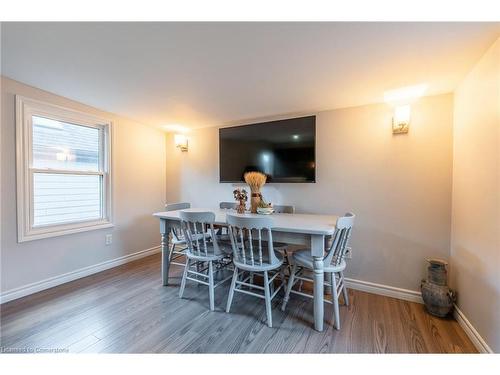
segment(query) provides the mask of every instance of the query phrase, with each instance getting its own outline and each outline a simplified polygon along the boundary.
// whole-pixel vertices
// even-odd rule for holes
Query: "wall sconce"
[[[410,105],[403,105],[395,107],[394,115],[393,117],[392,128],[393,134],[401,134],[408,133],[409,128],[410,116],[411,109]]]
[[[411,109],[410,104],[422,96],[427,91],[428,85],[424,83],[415,85],[404,87],[384,92],[384,101],[393,106],[395,106],[392,124],[392,130],[393,134],[401,134],[408,133],[409,127]]]
[[[176,147],[178,148],[183,152],[189,151],[188,150],[188,141],[187,137],[183,134],[175,134],[174,137],[174,142]]]

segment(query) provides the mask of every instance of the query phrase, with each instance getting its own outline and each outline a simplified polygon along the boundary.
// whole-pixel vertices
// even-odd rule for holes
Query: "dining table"
[[[272,228],[273,240],[296,245],[301,245],[310,250],[313,259],[314,299],[314,328],[318,331],[323,331],[324,315],[324,276],[323,263],[325,248],[325,239],[334,234],[337,216],[318,214],[302,214],[274,213],[270,216],[272,220]],[[227,209],[189,208],[189,209],[158,212],[152,214],[160,220],[161,250],[161,270],[162,282],[164,286],[169,285],[170,250],[169,237],[170,230],[174,228],[180,228],[181,221],[180,216],[180,211],[203,212],[212,212],[216,215],[214,225],[227,226],[226,215],[246,216],[250,217],[258,215],[250,213],[238,214],[235,210]]]

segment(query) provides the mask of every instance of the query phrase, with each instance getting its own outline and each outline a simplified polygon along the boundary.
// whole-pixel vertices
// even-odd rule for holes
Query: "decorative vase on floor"
[[[261,189],[265,183],[267,179],[266,175],[260,172],[247,172],[244,176],[245,182],[249,185],[251,192],[251,213],[257,213],[257,208],[261,202],[262,198]]]
[[[421,285],[422,298],[423,298],[427,311],[431,314],[440,317],[445,317],[452,311],[454,303],[456,299],[456,294],[447,286],[447,269],[446,271],[447,262],[439,259],[426,259],[429,263],[427,280],[422,280]]]

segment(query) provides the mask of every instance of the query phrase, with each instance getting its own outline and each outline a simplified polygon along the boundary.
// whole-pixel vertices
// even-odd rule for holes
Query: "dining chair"
[[[281,242],[274,242],[274,249],[282,253],[284,258],[284,266],[287,271],[289,276],[291,273],[291,266],[289,258],[289,244]],[[294,214],[295,212],[295,207],[292,205],[274,205],[273,208],[275,213]]]
[[[209,296],[210,310],[214,311],[214,292],[217,287],[232,278],[228,276],[214,285],[214,275],[218,268],[218,263],[223,263],[223,260],[231,250],[229,249],[224,250],[223,246],[219,245],[214,229],[215,214],[211,212],[190,212],[180,211],[181,225],[187,245],[186,256],[186,261],[178,297],[182,298],[184,293],[186,282],[188,280],[208,286],[209,290]]]
[[[170,264],[176,264],[174,265],[184,266],[186,263],[181,263],[175,260],[177,260],[185,255],[186,246],[185,248],[186,242],[184,236],[180,228],[171,228],[171,242],[172,246],[169,254],[169,258]],[[182,202],[180,203],[171,203],[165,205],[165,210],[168,211],[187,209],[191,207],[191,204],[186,202]],[[184,246],[182,249],[176,250],[177,246]]]
[[[230,312],[234,292],[237,292],[257,297],[265,300],[267,323],[268,327],[272,327],[272,318],[271,303],[273,299],[281,289],[285,287],[284,275],[282,270],[283,258],[280,254],[275,252],[273,245],[271,228],[272,226],[272,219],[268,217],[248,217],[238,216],[227,214],[228,229],[232,246],[234,270],[226,308],[226,312]],[[257,273],[263,275],[263,286],[259,285],[253,283],[250,276]],[[275,291],[272,287],[274,280],[280,274],[283,282]],[[257,293],[253,291],[254,289],[262,291],[263,293]]]
[[[219,204],[219,208],[222,209],[235,209],[236,207],[236,202],[220,202]]]
[[[340,329],[339,302],[339,295],[343,294],[345,306],[349,305],[348,295],[343,272],[346,267],[345,256],[352,229],[354,223],[355,215],[351,213],[347,213],[342,217],[338,217],[334,234],[332,238],[331,245],[323,259],[324,272],[328,281],[324,284],[331,288],[332,301],[324,299],[324,302],[329,303],[333,305],[333,320],[336,329]],[[303,292],[291,289],[299,281],[314,282],[314,280],[305,276],[303,272],[307,271],[312,272],[314,268],[310,248],[305,250],[295,251],[292,257],[293,263],[292,273],[289,278],[282,306],[282,311],[286,310],[285,309],[291,293],[297,294],[314,299],[314,296]]]
[[[229,245],[230,247],[230,241],[226,226],[221,226],[217,225],[215,226],[219,242],[223,242],[225,245]],[[220,209],[229,210],[236,209],[236,202],[221,202],[219,203],[219,207]]]

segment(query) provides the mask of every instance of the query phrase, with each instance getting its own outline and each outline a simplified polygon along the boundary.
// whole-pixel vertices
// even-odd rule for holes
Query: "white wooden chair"
[[[333,320],[337,329],[340,329],[339,302],[339,297],[342,292],[346,306],[349,303],[347,290],[343,272],[346,268],[345,255],[348,243],[351,233],[355,217],[353,213],[348,213],[344,216],[337,219],[336,228],[329,248],[323,261],[324,272],[328,280],[325,285],[331,287],[332,301],[324,300],[324,302],[333,304]],[[295,284],[299,281],[315,282],[304,275],[304,271],[313,272],[313,259],[309,249],[294,252],[293,257],[293,265],[292,272],[289,278],[282,306],[284,312],[291,293],[297,294],[314,299],[313,295],[292,289]]]
[[[216,225],[215,227],[216,229],[219,242],[223,243],[230,246],[230,241],[228,233],[226,227]],[[221,202],[219,203],[219,207],[220,209],[229,210],[236,210],[236,202]]]
[[[222,209],[236,209],[236,202],[220,202],[219,204],[219,208]]]
[[[284,266],[288,271],[288,275],[292,274],[291,273],[291,264],[290,264],[288,248],[290,246],[286,243],[280,242],[274,242],[274,246],[275,250],[281,252],[284,257]],[[276,205],[272,207],[274,208],[274,213],[295,214],[295,207],[291,205]]]
[[[177,260],[185,255],[186,248],[186,242],[183,234],[181,228],[172,228],[171,233],[171,237],[170,241],[172,245],[169,255],[170,264],[178,265],[184,267],[185,263],[180,262]],[[190,203],[183,202],[181,203],[173,203],[165,205],[165,211],[172,211],[176,210],[187,209],[191,207]]]
[[[275,253],[273,245],[271,228],[272,226],[272,219],[268,217],[250,217],[238,216],[227,214],[228,228],[232,246],[234,270],[226,310],[229,313],[235,291],[241,293],[257,297],[265,300],[267,320],[268,327],[272,327],[272,320],[271,301],[284,286],[284,277],[282,268],[283,258],[279,253]],[[252,283],[251,275],[262,272],[263,278],[263,286]],[[274,280],[280,274],[282,278],[282,284],[274,291],[273,284]],[[263,294],[254,292],[249,289],[255,289],[263,291]]]
[[[211,212],[180,212],[181,225],[187,245],[186,260],[184,271],[178,296],[182,299],[184,292],[187,279],[209,287],[209,292],[210,310],[214,311],[214,294],[215,288],[231,278],[230,276],[214,284],[214,275],[217,270],[216,263],[221,263],[230,251],[229,247],[224,253],[224,248],[219,245],[214,229],[215,214]]]

